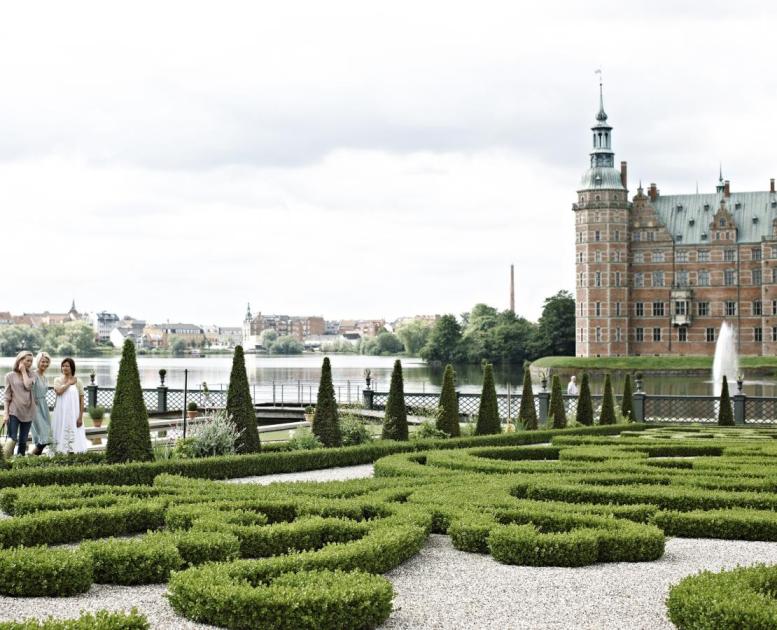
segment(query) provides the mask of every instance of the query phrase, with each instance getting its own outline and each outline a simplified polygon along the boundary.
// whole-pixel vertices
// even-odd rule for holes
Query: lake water
[[[258,355],[246,355],[246,365],[249,383],[270,393],[274,382],[276,398],[281,399],[281,385],[286,399],[296,396],[299,390],[311,392],[315,396],[314,385],[318,383],[323,356],[318,353],[285,357]],[[143,388],[153,388],[159,385],[159,369],[167,369],[166,384],[172,388],[183,388],[184,370],[188,370],[189,386],[196,389],[204,380],[210,389],[227,388],[232,360],[231,356],[211,356],[200,358],[150,357],[138,356],[138,365]],[[374,390],[387,391],[395,357],[380,357],[332,354],[330,358],[335,386],[344,393],[348,387],[356,400],[364,384],[364,369],[371,369]],[[647,393],[671,395],[709,395],[712,389],[711,375],[670,375],[648,376],[644,379],[643,388]],[[443,368],[430,366],[418,358],[401,358],[406,392],[439,391],[442,382]],[[86,385],[89,381],[89,374],[94,371],[98,385],[112,387],[117,379],[120,357],[76,358],[78,375]],[[463,392],[479,392],[482,384],[482,370],[477,364],[456,367],[457,388]],[[513,392],[520,389],[522,381],[522,370],[518,367],[495,366],[495,378],[498,392],[505,393],[509,385]],[[745,394],[758,396],[777,396],[777,385],[774,379],[757,377],[745,382]],[[13,357],[0,358],[0,377],[12,367]],[[601,393],[603,377],[595,375],[592,379],[593,394]],[[615,393],[622,392],[622,379],[617,376],[614,380]],[[564,389],[569,378],[565,372],[561,377]],[[53,377],[59,371],[52,368],[48,374]],[[735,384],[731,384],[731,392],[735,392]],[[55,358],[55,367],[62,359]],[[535,383],[535,391],[539,390],[539,383]]]

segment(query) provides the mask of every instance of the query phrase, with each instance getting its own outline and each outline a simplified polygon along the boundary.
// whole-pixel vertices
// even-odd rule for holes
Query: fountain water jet
[[[721,396],[723,376],[726,376],[729,387],[729,391],[732,392],[732,386],[736,381],[738,373],[738,359],[736,349],[736,341],[734,329],[729,323],[724,321],[720,329],[716,345],[713,364],[713,396]]]

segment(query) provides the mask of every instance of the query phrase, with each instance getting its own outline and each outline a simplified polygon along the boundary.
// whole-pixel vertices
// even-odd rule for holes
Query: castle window
[[[777,315],[777,300],[772,300],[772,313],[773,315]]]
[[[683,238],[684,237],[680,234],[677,234],[676,237],[676,242],[682,242]]]
[[[595,242],[599,242],[601,237],[601,234],[599,230],[596,230],[594,234],[594,238]]]
[[[647,233],[649,242],[655,240],[655,232],[651,231],[650,231],[648,232]]]
[[[665,256],[663,251],[654,251],[652,254],[652,262],[656,263],[659,262],[664,262],[665,260]]]
[[[653,302],[653,317],[663,317],[665,312],[664,311],[664,302]]]
[[[619,327],[615,329],[615,339],[616,343],[621,341],[622,333],[622,329]]]
[[[615,309],[616,313],[615,311],[616,318],[617,317],[621,316],[621,304],[620,302],[616,302]]]
[[[688,302],[684,301],[685,300],[675,301],[675,307],[674,311],[675,315],[688,315]]]
[[[661,328],[653,328],[653,341],[656,342],[660,342],[661,340]]]
[[[762,270],[760,269],[754,269],[751,276],[752,278],[752,284],[755,285],[761,285],[762,283]]]
[[[760,247],[756,248],[752,248],[751,251],[751,256],[752,260],[761,260],[762,258],[762,252]]]
[[[596,327],[595,331],[596,339],[597,342],[601,342],[602,340],[601,328],[600,327]]]
[[[710,205],[705,203],[703,207],[704,211],[709,211],[710,207]]]
[[[762,342],[763,340],[763,329],[760,327],[755,327],[754,330],[754,341],[757,342]]]
[[[771,203],[771,207],[773,208],[777,208],[777,201],[774,201],[774,199]]]
[[[725,313],[727,317],[731,317],[736,316],[737,306],[736,301],[725,301]]]
[[[721,227],[725,227],[726,223],[724,218],[721,218],[719,221],[719,226]]]
[[[695,221],[694,219],[690,219],[689,222],[689,226],[693,226],[695,225]]]
[[[776,340],[777,342],[777,327],[772,327],[772,334],[771,341],[775,342]]]
[[[594,262],[598,263],[602,262],[602,252],[600,251],[595,251],[594,254]]]
[[[653,271],[653,287],[664,287],[664,271]]]
[[[763,312],[762,304],[761,300],[754,300],[752,303],[752,312],[753,316],[762,316]]]
[[[710,276],[709,271],[705,270],[699,270],[697,278],[697,282],[698,286],[703,287],[709,286],[710,282]]]
[[[594,286],[597,287],[601,287],[601,272],[596,271],[595,274]]]
[[[621,272],[617,271],[616,273],[615,271],[615,285],[616,287],[620,287],[621,285]]]
[[[683,326],[678,329],[678,341],[681,342],[687,342],[687,328]]]
[[[707,235],[706,233],[702,233],[700,236],[701,240],[707,240]]]
[[[758,224],[759,221],[758,217],[753,217],[752,219],[752,223],[754,224]]]
[[[635,252],[634,257],[634,263],[644,263],[644,253],[642,252]]]
[[[732,262],[736,260],[736,251],[733,249],[728,249],[724,250],[724,261],[728,262]]]
[[[640,232],[634,232],[632,235],[633,240],[635,241],[639,241],[641,240],[641,236]]]
[[[644,287],[644,274],[641,272],[638,272],[634,273],[634,287],[636,288],[640,288]]]
[[[636,302],[635,305],[635,316],[639,317],[643,317],[644,315],[644,303],[640,302]]]
[[[729,286],[734,286],[736,283],[736,274],[735,270],[731,269],[726,269],[724,272],[724,285]]]
[[[683,270],[676,272],[676,285],[681,287],[685,287],[689,285],[688,277],[689,279],[688,271]]]
[[[706,317],[710,315],[709,308],[709,302],[697,302],[697,313],[699,317]]]
[[[709,250],[699,250],[697,254],[697,261],[700,262],[709,262],[710,258],[710,254]]]
[[[615,241],[619,241],[620,239],[620,232],[619,230],[615,230],[614,235],[614,239]]]
[[[683,206],[680,204],[679,203],[676,207],[677,211],[681,211],[683,210]]]
[[[735,210],[737,210],[741,209],[742,205],[742,204],[738,202],[736,203],[735,204]]]
[[[774,267],[772,270],[772,283],[777,283],[777,267]],[[777,314],[777,311],[775,311],[775,314]]]
[[[601,315],[601,304],[600,302],[596,302],[595,305],[595,317],[600,317]]]
[[[595,198],[596,201],[600,201],[600,195],[596,195]]]
[[[676,253],[675,258],[676,262],[681,263],[687,263],[689,259],[688,252],[687,250],[677,250]]]
[[[644,329],[640,327],[639,327],[635,329],[635,340],[638,342],[643,342],[644,340]]]
[[[715,328],[709,327],[707,328],[706,329],[706,342],[711,343],[715,342]]]

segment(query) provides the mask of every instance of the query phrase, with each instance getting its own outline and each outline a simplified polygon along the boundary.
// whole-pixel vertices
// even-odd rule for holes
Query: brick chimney
[[[775,193],[775,180],[776,179],[772,178],[770,180],[770,191],[771,193]]]
[[[648,197],[649,197],[651,201],[655,201],[659,194],[659,192],[655,183],[651,183],[648,190]]]
[[[723,193],[725,198],[729,198],[730,196],[730,184],[729,180],[725,180],[724,182],[724,186]]]
[[[620,169],[621,175],[621,182],[624,189],[628,189],[627,182],[627,162],[622,160],[620,164],[622,169]]]

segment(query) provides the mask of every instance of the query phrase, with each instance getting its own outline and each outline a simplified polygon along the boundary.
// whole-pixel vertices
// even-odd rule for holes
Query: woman
[[[3,447],[5,457],[12,456],[18,442],[18,455],[25,455],[28,437],[35,411],[34,399],[32,392],[34,380],[34,375],[31,371],[34,356],[28,351],[22,351],[17,354],[12,371],[5,375],[5,402],[3,422],[8,428],[8,439]]]
[[[45,352],[39,352],[35,359],[36,370],[33,388],[33,395],[35,406],[35,415],[32,422],[31,435],[35,447],[33,454],[38,456],[42,454],[45,447],[52,443],[50,417],[48,404],[46,399],[48,386],[45,374],[51,362],[51,356]]]
[[[88,444],[83,423],[84,399],[84,392],[82,384],[75,376],[76,367],[73,358],[65,358],[61,364],[62,375],[56,378],[53,385],[54,390],[57,396],[54,412],[53,425],[53,447],[56,452],[67,453],[81,453],[86,451]]]

